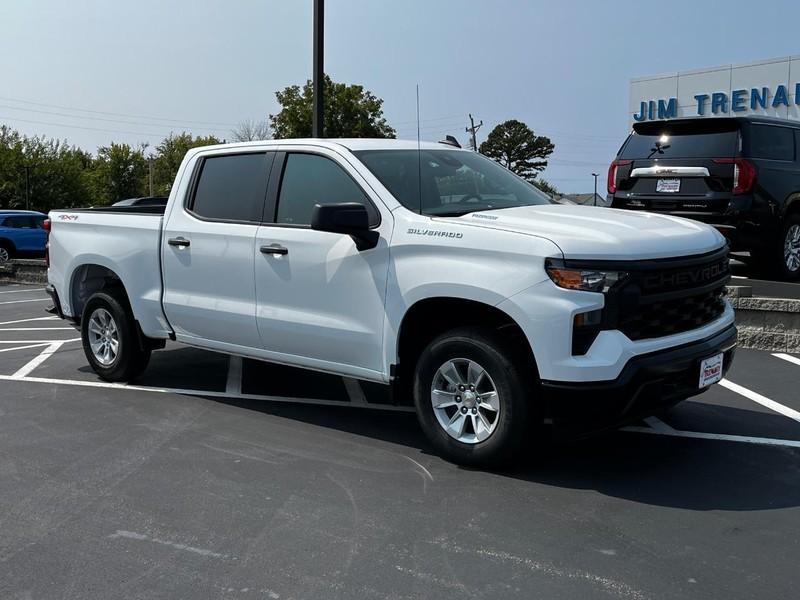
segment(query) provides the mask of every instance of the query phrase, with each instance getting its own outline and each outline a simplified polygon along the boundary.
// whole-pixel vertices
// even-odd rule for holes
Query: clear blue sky
[[[800,4],[795,0],[773,0],[769,2],[674,0],[670,2],[484,0],[326,0],[326,70],[335,80],[362,84],[385,100],[385,114],[402,137],[415,138],[415,84],[420,83],[423,139],[438,139],[451,132],[464,143],[468,112],[485,123],[478,141],[499,121],[516,117],[554,140],[557,149],[544,176],[565,191],[591,191],[591,171],[604,172],[627,131],[628,84],[633,77],[800,53]],[[26,133],[64,138],[91,151],[111,141],[156,143],[173,129],[227,136],[233,123],[263,117],[277,109],[273,91],[310,78],[312,0],[138,0],[134,2],[91,0],[5,1],[0,6],[0,120]],[[82,113],[71,108],[120,114]]]

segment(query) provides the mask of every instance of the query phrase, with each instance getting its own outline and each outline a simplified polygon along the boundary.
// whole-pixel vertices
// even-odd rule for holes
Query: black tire
[[[14,247],[10,243],[6,242],[0,242],[0,265],[13,259],[15,255]]]
[[[784,250],[787,239],[796,229],[792,229],[800,226],[800,214],[791,214],[786,217],[777,239],[772,240],[769,246],[751,251],[751,255],[754,259],[759,272],[766,276],[786,281],[800,281],[800,266],[793,269],[788,266]]]
[[[425,434],[443,457],[456,463],[471,466],[500,466],[513,461],[519,454],[524,445],[529,425],[531,387],[536,383],[530,381],[512,347],[494,331],[476,327],[464,327],[449,331],[433,340],[419,357],[415,370],[413,392],[419,422]],[[498,394],[500,407],[494,431],[483,441],[465,443],[449,435],[437,419],[431,399],[434,379],[440,367],[451,359],[466,359],[478,363],[490,377]],[[535,372],[535,365],[528,365],[529,372]],[[468,424],[466,429],[474,431],[474,426]]]
[[[138,327],[124,293],[120,290],[106,290],[97,292],[90,297],[84,308],[81,320],[81,334],[84,352],[88,361],[96,373],[104,380],[111,382],[127,382],[141,375],[148,365],[151,353],[150,348],[143,345],[139,335]],[[93,314],[99,309],[104,309],[111,317],[116,327],[118,340],[118,351],[110,364],[103,364],[95,355],[90,343],[90,328]]]

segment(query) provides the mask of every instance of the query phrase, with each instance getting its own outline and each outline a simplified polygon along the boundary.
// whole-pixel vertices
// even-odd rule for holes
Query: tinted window
[[[476,211],[524,206],[550,204],[550,199],[531,184],[518,177],[494,161],[476,153],[461,151],[437,150],[372,150],[355,152],[359,158],[403,206],[411,210],[428,215],[461,215]]]
[[[357,202],[366,205],[372,224],[377,223],[377,213],[361,189],[349,175],[337,164],[332,160],[319,155],[295,153],[287,155],[278,201],[277,222],[296,225],[310,225],[313,209],[316,204]]]
[[[670,158],[722,158],[735,156],[738,149],[738,132],[734,131],[710,133],[672,133],[666,125],[661,133],[653,134],[632,134],[623,149],[620,158],[627,159]]]
[[[203,218],[240,221],[260,221],[266,190],[268,157],[262,153],[231,155],[204,158],[191,209],[195,213]]]
[[[30,217],[17,216],[15,217],[8,217],[5,222],[6,227],[21,229],[31,229],[42,228],[41,223],[42,220],[38,220],[36,218]]]
[[[790,161],[794,160],[794,131],[789,128],[765,125],[755,125],[750,126],[748,138],[749,156],[755,158]]]

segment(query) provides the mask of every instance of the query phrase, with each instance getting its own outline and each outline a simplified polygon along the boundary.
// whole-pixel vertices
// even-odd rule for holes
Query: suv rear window
[[[753,124],[750,128],[746,137],[748,144],[748,157],[775,160],[793,161],[795,156],[794,137],[794,131],[790,128],[768,125]]]
[[[648,123],[644,126],[634,126],[634,132],[621,150],[620,159],[674,158],[714,158],[735,156],[738,150],[739,138],[738,124],[734,122],[706,120],[689,123],[683,122],[679,123],[659,122]]]

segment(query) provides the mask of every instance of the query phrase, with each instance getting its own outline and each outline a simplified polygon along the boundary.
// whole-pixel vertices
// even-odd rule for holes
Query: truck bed
[[[86,298],[111,276],[124,281],[129,300],[144,334],[157,338],[167,337],[170,332],[161,307],[162,290],[160,245],[164,207],[148,206],[144,207],[103,207],[50,211],[51,229],[49,240],[50,263],[47,277],[57,293],[64,316],[79,318]]]

